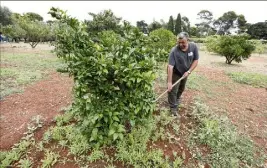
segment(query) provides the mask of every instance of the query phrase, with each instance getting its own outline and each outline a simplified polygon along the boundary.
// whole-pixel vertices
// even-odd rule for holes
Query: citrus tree
[[[137,29],[133,29],[128,22],[124,22],[122,29],[124,36],[115,35],[114,32],[103,32],[99,35],[97,40],[94,40],[87,31],[87,26],[84,22],[80,22],[76,19],[69,16],[63,11],[52,7],[49,13],[54,17],[58,19],[61,25],[61,29],[57,29],[56,36],[55,48],[57,56],[65,61],[68,67],[68,73],[74,77],[74,100],[72,110],[76,115],[81,132],[86,134],[90,142],[98,146],[111,143],[124,137],[125,131],[125,123],[129,123],[133,126],[140,124],[149,117],[151,116],[155,106],[152,102],[154,98],[153,85],[156,73],[154,55],[160,54],[158,51],[147,47],[152,41]],[[113,43],[109,38],[115,38],[118,40]]]

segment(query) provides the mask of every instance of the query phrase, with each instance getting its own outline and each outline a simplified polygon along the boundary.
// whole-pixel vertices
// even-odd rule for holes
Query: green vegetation
[[[247,36],[235,36],[226,35],[222,36],[216,37],[213,39],[209,39],[206,44],[207,46],[208,51],[211,51],[217,53],[226,58],[226,63],[231,65],[232,61],[236,61],[238,63],[242,62],[242,60],[244,60],[248,59],[251,55],[251,53],[255,50],[255,46],[249,41]]]
[[[63,64],[59,59],[54,56],[50,54],[46,55],[46,53],[29,54],[23,53],[18,54],[18,53],[14,54],[3,52],[1,54],[1,64],[6,65],[5,67],[1,68],[1,75],[0,79],[5,82],[1,82],[1,98],[2,98],[13,93],[15,93],[22,92],[24,86],[31,83],[41,79],[42,78],[47,74],[52,71],[58,67],[61,67]]]
[[[203,163],[207,163],[213,167],[251,167],[261,166],[265,158],[262,151],[255,146],[252,141],[246,136],[239,134],[234,126],[230,122],[227,118],[219,116],[211,112],[209,108],[198,100],[195,102],[193,111],[192,115],[193,115],[198,124],[192,135],[191,144],[192,150],[196,152],[196,158]],[[207,149],[208,153],[203,153],[197,146],[201,145],[205,145]]]
[[[266,88],[267,86],[267,75],[259,74],[255,73],[239,72],[230,72],[228,73],[227,73],[234,81],[239,83],[251,85],[254,87],[261,87]]]

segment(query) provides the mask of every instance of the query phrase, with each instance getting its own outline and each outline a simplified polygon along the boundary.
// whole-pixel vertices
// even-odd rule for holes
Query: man
[[[192,43],[188,42],[189,38],[189,34],[185,32],[181,32],[177,37],[177,46],[173,47],[171,51],[169,56],[168,71],[168,100],[170,108],[171,113],[175,116],[179,117],[178,112],[178,107],[180,102],[180,98],[185,88],[187,78],[197,66],[199,57],[198,50],[198,49],[195,43]],[[173,87],[172,86],[175,82],[181,78],[182,76],[185,77],[183,80]]]

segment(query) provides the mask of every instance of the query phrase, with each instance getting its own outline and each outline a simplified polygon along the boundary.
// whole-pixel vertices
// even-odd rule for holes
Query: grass
[[[39,115],[35,117],[33,117],[31,122],[32,123],[28,124],[28,128],[27,132],[23,133],[26,135],[23,137],[22,137],[19,143],[13,145],[12,149],[8,151],[0,151],[0,168],[3,168],[8,167],[14,163],[15,162],[17,162],[20,166],[21,167],[30,167],[32,164],[31,160],[28,158],[29,148],[30,148],[35,145],[35,139],[33,138],[34,134],[34,131],[41,127],[43,123]]]
[[[171,151],[173,157],[172,161],[168,156],[163,154],[163,149],[157,147],[153,148],[149,147],[148,143],[153,144],[163,140],[166,145],[174,143],[171,139],[180,138],[179,127],[173,117],[170,116],[167,109],[161,108],[159,111],[159,115],[155,115],[147,120],[145,124],[133,128],[131,132],[125,135],[123,140],[111,146],[106,146],[102,148],[94,148],[88,142],[86,138],[72,122],[75,117],[72,113],[71,109],[63,114],[55,118],[56,125],[49,128],[47,132],[43,135],[43,139],[38,143],[30,136],[37,127],[41,127],[42,121],[37,117],[33,120],[35,124],[34,128],[30,129],[27,138],[23,140],[10,151],[0,152],[0,162],[5,165],[22,165],[27,166],[36,164],[32,162],[33,158],[28,157],[26,153],[38,150],[43,152],[44,156],[41,161],[43,167],[51,167],[58,163],[69,161],[74,163],[81,167],[87,167],[96,162],[102,161],[109,167],[113,167],[116,162],[122,163],[125,167],[129,166],[138,167],[156,167],[177,168],[187,166],[182,163],[185,157],[180,154],[178,156],[176,150]],[[199,101],[196,101],[193,107],[192,117],[195,122],[190,133],[190,142],[186,142],[196,159],[200,165],[206,163],[213,167],[244,167],[248,166],[257,167],[261,165],[265,155],[254,155],[259,151],[248,137],[238,134],[236,129],[227,118],[215,115],[208,107]],[[75,158],[70,160],[54,149],[64,149],[68,151],[67,157]],[[201,145],[205,145],[209,149],[208,153],[204,154],[197,148]],[[108,154],[106,149],[116,149],[113,155]],[[172,128],[173,132],[168,129]]]
[[[257,87],[263,87],[267,88],[267,75],[259,74],[255,73],[239,72],[230,72],[226,74],[236,82],[243,84],[252,85],[250,86]]]
[[[225,88],[228,90],[233,90],[235,89],[231,83],[227,83],[227,82],[211,80],[196,71],[192,73],[188,78],[186,86],[189,89],[199,91],[203,93],[209,98],[219,98],[223,96],[224,96],[225,93],[223,92],[218,92],[218,88],[220,91],[220,88],[224,87]]]
[[[237,130],[226,117],[220,116],[217,115],[210,110],[209,107],[204,104],[200,101],[196,101],[194,105],[194,109],[192,113],[194,117],[198,124],[195,128],[192,135],[191,144],[192,149],[200,145],[204,145],[210,150],[205,154],[198,150],[197,155],[197,159],[202,162],[207,163],[213,167],[258,167],[263,165],[263,162],[266,158],[261,150],[254,145],[252,140],[247,136],[239,134]],[[259,156],[255,154],[258,152]]]
[[[19,53],[11,54],[13,53],[1,52],[1,64],[5,66],[1,68],[1,78],[0,76],[1,82],[1,99],[6,96],[15,93],[19,93],[23,91],[23,87],[31,83],[39,80],[43,78],[47,74],[52,71],[55,71],[58,67],[62,67],[62,63],[57,57],[46,52],[34,53]]]

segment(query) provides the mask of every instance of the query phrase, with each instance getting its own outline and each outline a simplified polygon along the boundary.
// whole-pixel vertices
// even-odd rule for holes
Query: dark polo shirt
[[[169,65],[175,66],[174,67],[174,73],[180,76],[182,76],[185,72],[189,70],[191,66],[193,61],[199,59],[199,56],[198,49],[195,43],[191,43],[190,41],[187,51],[183,51],[177,46],[173,47],[170,53],[169,58]]]

